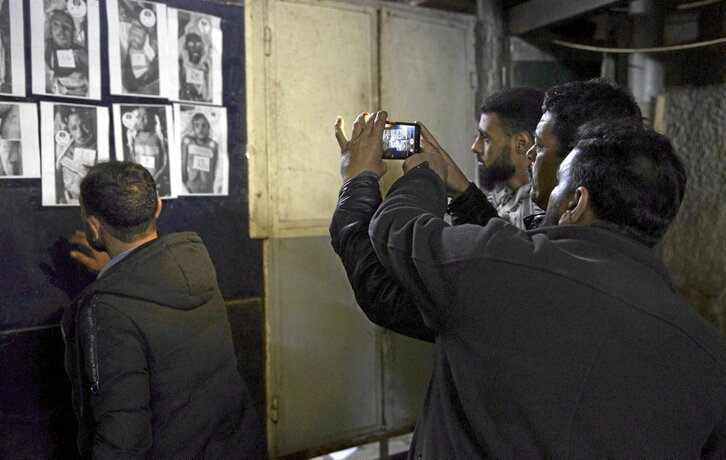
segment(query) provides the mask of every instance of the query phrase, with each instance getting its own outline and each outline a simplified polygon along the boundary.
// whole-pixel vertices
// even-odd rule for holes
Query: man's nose
[[[481,145],[480,138],[478,135],[477,138],[476,138],[471,146],[471,151],[476,154],[480,156],[482,153],[480,145]]]
[[[531,163],[534,163],[536,155],[535,152],[535,146],[533,145],[527,150],[526,155],[527,157]]]

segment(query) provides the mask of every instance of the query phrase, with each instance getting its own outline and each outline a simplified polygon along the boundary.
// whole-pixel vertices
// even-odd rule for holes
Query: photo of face
[[[11,55],[10,32],[10,20],[8,0],[0,0],[0,93],[10,93],[12,89]]]
[[[69,105],[57,105],[55,109],[55,127],[56,169],[57,187],[56,196],[59,204],[77,204],[80,194],[80,183],[90,167],[98,163],[98,153],[96,147],[96,119],[95,108]]]
[[[174,87],[178,87],[178,99],[187,101],[210,102],[216,104],[221,104],[221,68],[219,64],[221,60],[221,31],[218,18],[208,15],[181,10],[170,9],[170,34],[176,33],[177,39],[176,43],[172,44],[172,53],[175,53],[178,70],[178,79]]]
[[[65,95],[85,97],[89,96],[88,28],[86,9],[78,9],[72,0],[45,0],[45,70],[46,78],[45,91],[49,94]]]
[[[121,71],[123,92],[128,94],[159,95],[160,91],[159,72],[158,19],[155,4],[128,0],[119,0],[119,39],[121,55]]]
[[[0,104],[0,178],[33,178],[40,177],[40,159],[38,141],[37,105],[33,103],[4,103]]]
[[[19,106],[14,104],[0,104],[0,177],[17,176],[21,176],[23,173],[21,152],[22,154],[21,134]]]
[[[181,156],[181,175],[183,190],[183,194],[192,195],[196,194],[213,195],[226,194],[228,160],[226,156],[226,113],[224,108],[208,106],[200,106],[175,104],[175,120],[177,120],[177,134],[179,141]]]
[[[122,152],[124,160],[133,162],[143,166],[153,175],[160,197],[166,198],[171,196],[170,160],[167,122],[171,118],[166,115],[171,110],[169,106],[139,105],[115,105],[114,110],[118,138],[116,143],[117,155]]]

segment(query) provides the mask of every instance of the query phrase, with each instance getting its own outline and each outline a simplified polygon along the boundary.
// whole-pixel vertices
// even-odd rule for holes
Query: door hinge
[[[270,414],[270,419],[273,423],[277,423],[279,419],[279,397],[277,396],[273,396],[271,401]]]
[[[272,34],[271,30],[269,26],[264,27],[264,39],[263,37],[264,45],[264,50],[265,56],[270,56],[271,52],[271,48]]]

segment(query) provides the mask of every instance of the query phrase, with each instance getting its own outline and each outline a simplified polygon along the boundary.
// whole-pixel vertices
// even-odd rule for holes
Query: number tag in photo
[[[190,84],[199,85],[204,85],[205,81],[204,80],[204,76],[205,72],[199,69],[194,68],[187,65],[186,72],[186,82]]]
[[[56,50],[57,63],[59,67],[64,68],[75,68],[76,66],[74,53],[72,49],[62,49],[60,50]]]
[[[156,157],[147,155],[142,155],[138,157],[138,163],[143,166],[147,169],[150,170],[154,170],[156,167]]]
[[[199,171],[206,172],[210,172],[211,167],[211,160],[209,157],[194,155],[190,158],[192,158],[192,169]]]
[[[74,161],[78,164],[87,165],[91,165],[95,162],[96,156],[96,149],[91,149],[76,147],[74,150]]]

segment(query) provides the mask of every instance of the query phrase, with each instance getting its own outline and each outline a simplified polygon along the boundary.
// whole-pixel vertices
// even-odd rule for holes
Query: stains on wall
[[[663,246],[663,257],[677,288],[702,314],[726,333],[726,209],[726,84],[700,86],[687,86],[671,88],[666,95],[665,132],[671,139],[676,150],[685,162],[688,175],[688,184],[685,198],[676,220],[666,235]]]

